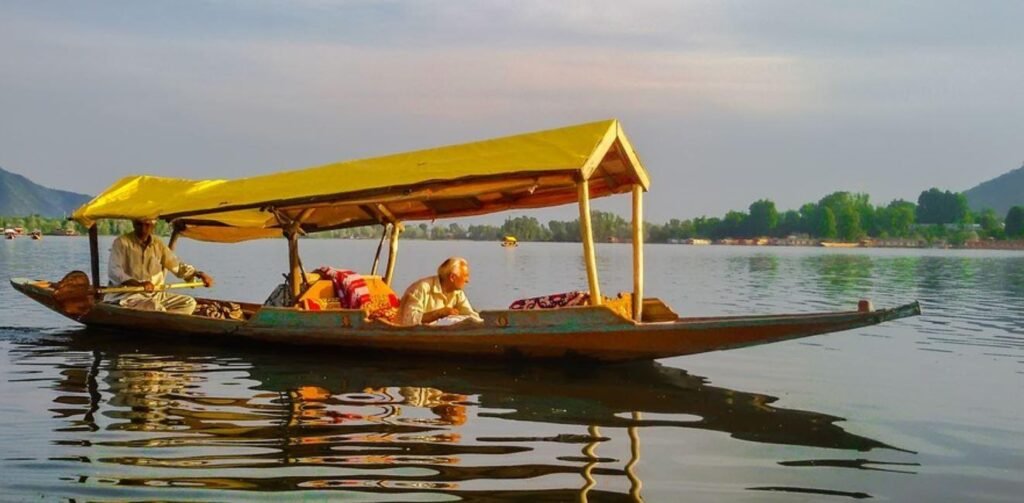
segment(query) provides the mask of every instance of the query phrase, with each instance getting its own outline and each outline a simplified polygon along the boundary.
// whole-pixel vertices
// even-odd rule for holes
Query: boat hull
[[[809,314],[684,318],[668,321],[638,323],[622,317],[604,306],[588,306],[546,310],[481,312],[483,323],[466,322],[450,327],[415,326],[407,327],[366,319],[359,310],[313,311],[285,308],[251,306],[251,317],[245,321],[227,320],[131,309],[111,304],[99,303],[81,317],[71,318],[88,326],[130,331],[148,335],[196,335],[208,340],[248,339],[278,344],[329,346],[359,350],[378,350],[392,352],[511,358],[577,358],[604,361],[646,360],[744,347],[856,328],[920,314],[920,306],[915,302],[897,308]],[[17,279],[10,282],[16,289],[52,309],[63,314],[50,289],[28,280]]]

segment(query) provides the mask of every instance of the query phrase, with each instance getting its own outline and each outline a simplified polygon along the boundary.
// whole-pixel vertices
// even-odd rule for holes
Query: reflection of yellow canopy
[[[649,188],[649,178],[617,121],[609,120],[557,129],[373,158],[235,180],[191,180],[144,176],[127,176],[74,212],[74,219],[87,226],[102,218],[134,219],[144,217],[156,217],[175,222],[185,236],[205,241],[232,242],[257,238],[281,236],[281,221],[299,221],[306,232],[408,220],[431,220],[437,218],[485,214],[515,208],[537,208],[564,204],[577,201],[576,181],[589,180],[591,198],[631,191],[633,184]]]

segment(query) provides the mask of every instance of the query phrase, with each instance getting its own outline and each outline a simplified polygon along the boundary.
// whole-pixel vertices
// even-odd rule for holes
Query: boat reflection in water
[[[387,494],[403,499],[434,496],[489,500],[642,500],[642,470],[637,470],[644,428],[655,426],[711,430],[752,442],[862,451],[893,446],[850,433],[835,424],[840,418],[810,411],[773,407],[774,397],[707,385],[703,379],[654,362],[563,369],[552,365],[516,367],[507,363],[367,358],[265,350],[187,349],[181,345],[116,338],[81,330],[55,343],[26,343],[14,365],[39,365],[61,353],[59,376],[50,388],[59,423],[53,443],[66,449],[69,455],[50,460],[75,461],[65,481],[141,493],[114,494],[175,499],[175,489],[221,500],[231,494],[215,491],[329,491],[316,497],[343,496],[335,491]]]

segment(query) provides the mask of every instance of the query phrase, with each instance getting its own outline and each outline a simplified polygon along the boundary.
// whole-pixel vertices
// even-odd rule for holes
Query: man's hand
[[[155,285],[150,281],[126,280],[120,286],[142,287],[146,293],[153,293],[155,290]]]
[[[203,272],[197,272],[196,277],[200,279],[204,284],[205,287],[210,288],[214,283],[213,277]]]
[[[439,309],[425,313],[423,314],[421,322],[424,324],[428,324],[448,316],[457,315],[459,314],[459,309],[452,307],[444,307]]]

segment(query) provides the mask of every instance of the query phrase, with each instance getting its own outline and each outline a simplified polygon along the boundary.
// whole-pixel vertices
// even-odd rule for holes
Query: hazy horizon
[[[927,188],[962,191],[1021,166],[1024,101],[1017,96],[1024,83],[1023,38],[1018,31],[1024,4],[997,2],[908,1],[657,2],[620,3],[458,2],[212,0],[187,3],[114,1],[101,4],[17,1],[0,4],[0,107],[0,167],[52,188],[94,195],[124,175],[142,173],[185,178],[233,178],[618,117],[653,178],[645,214],[650,221],[722,215],[761,198],[773,199],[780,209],[792,209],[837,190],[867,193],[876,205],[899,198],[913,200]],[[543,218],[574,219],[574,207],[528,213]],[[595,207],[625,213],[629,201],[603,201]]]

